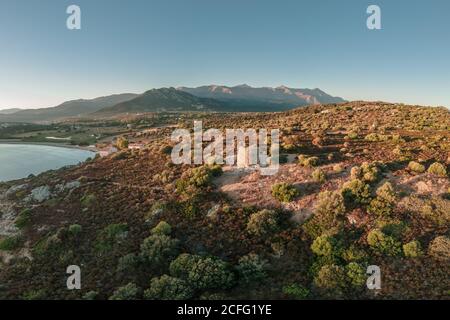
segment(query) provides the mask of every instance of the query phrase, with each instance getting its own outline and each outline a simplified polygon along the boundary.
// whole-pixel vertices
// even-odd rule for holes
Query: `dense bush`
[[[120,287],[116,290],[115,290],[113,294],[109,299],[110,300],[134,300],[138,297],[139,293],[139,288],[133,283],[128,283],[127,285]]]
[[[317,237],[314,241],[311,246],[311,250],[317,255],[322,256],[329,256],[333,255],[334,251],[335,242],[333,238],[329,236],[325,235],[324,235]]]
[[[408,165],[409,170],[410,170],[414,172],[421,173],[425,172],[425,166],[417,162],[413,161],[410,161]]]
[[[217,165],[209,166],[208,164],[203,166],[194,168],[183,173],[182,177],[176,181],[176,187],[179,193],[188,195],[196,192],[201,189],[209,186],[213,178],[222,175],[222,170],[221,166]]]
[[[187,281],[188,284],[193,286],[198,289],[225,289],[231,287],[234,281],[234,275],[227,263],[219,259],[208,257],[205,258],[200,256],[188,254],[183,254],[171,262],[169,269],[172,276],[180,278]]]
[[[346,273],[345,268],[337,265],[323,265],[314,278],[314,282],[315,286],[324,291],[324,294],[335,297],[341,297],[346,286]]]
[[[245,284],[247,284],[264,279],[266,276],[267,261],[263,259],[257,254],[252,253],[247,255],[240,258],[237,266],[236,267],[240,280]]]
[[[171,225],[164,221],[160,221],[151,231],[152,234],[169,235],[171,234],[172,230]]]
[[[385,254],[389,256],[397,256],[401,254],[402,250],[400,242],[396,240],[391,236],[384,234],[381,230],[377,229],[372,229],[367,236],[367,241],[370,246],[376,251],[380,253]]]
[[[346,204],[351,206],[357,204],[355,205],[362,204],[366,204],[370,202],[371,191],[369,185],[358,179],[354,179],[345,183],[342,188],[342,195],[344,198]]]
[[[367,278],[366,274],[366,270],[359,264],[355,262],[350,262],[346,267],[346,273],[349,283],[353,286],[359,287],[363,286],[366,282]]]
[[[144,298],[152,300],[184,300],[192,298],[193,294],[193,290],[184,280],[172,277],[167,275],[164,275],[158,278],[153,278],[148,289],[144,291]]]
[[[278,231],[279,229],[279,221],[278,212],[271,210],[265,209],[251,215],[246,228],[249,233],[259,236],[266,236]]]
[[[396,200],[396,195],[392,186],[390,182],[387,182],[377,189],[376,194],[377,195],[370,203],[367,209],[369,213],[373,214],[380,217],[386,217],[392,214],[392,212],[395,206]]]
[[[197,262],[202,259],[202,257],[198,255],[189,254],[187,253],[183,253],[170,263],[169,270],[171,275],[178,278],[184,279],[188,279],[189,277],[189,273],[194,267]]]
[[[299,194],[299,191],[293,186],[287,183],[278,183],[272,186],[272,195],[273,197],[281,202],[290,202],[294,200]]]
[[[438,162],[434,162],[428,169],[427,172],[431,174],[444,177],[447,176],[447,172],[445,166],[442,164]]]
[[[115,245],[123,243],[127,237],[128,233],[128,227],[126,223],[120,223],[116,224],[111,224],[106,227],[100,231],[97,237],[96,246],[97,250],[101,252],[105,253],[111,250]]]
[[[309,157],[305,155],[299,155],[298,158],[298,162],[301,166],[308,167],[314,167],[317,165],[319,161],[318,157],[313,156]]]
[[[406,257],[409,257],[414,258],[419,257],[423,255],[423,252],[421,247],[420,242],[416,241],[412,241],[403,245],[403,252]]]
[[[138,256],[137,256],[133,253],[129,253],[118,260],[117,268],[117,272],[122,275],[126,275],[131,274],[136,272],[138,266],[140,261]]]
[[[162,265],[168,262],[177,256],[179,245],[179,241],[168,236],[163,234],[154,234],[145,239],[141,245],[141,256],[151,265]]]
[[[343,197],[339,192],[324,191],[319,194],[317,202],[316,202],[314,215],[305,222],[302,227],[309,236],[314,239],[326,232],[330,232],[333,230],[337,231],[343,224],[346,210]]]
[[[293,284],[287,285],[283,287],[283,293],[291,298],[299,300],[306,299],[307,299],[310,294],[310,291],[306,288],[298,284],[294,283]]]
[[[79,235],[82,231],[82,226],[78,224],[73,224],[69,226],[68,231],[70,234],[74,236]]]

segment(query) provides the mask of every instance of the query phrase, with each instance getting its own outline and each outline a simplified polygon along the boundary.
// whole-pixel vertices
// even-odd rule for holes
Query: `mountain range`
[[[77,117],[84,118],[108,116],[123,114],[151,112],[184,112],[201,111],[224,112],[270,112],[287,110],[296,107],[317,104],[324,104],[346,102],[342,98],[332,96],[319,89],[298,89],[282,86],[274,88],[270,87],[253,88],[247,85],[241,85],[232,87],[224,86],[211,85],[192,88],[186,87],[151,89],[141,94],[125,93],[90,99],[71,100],[51,108],[8,110],[0,112],[0,122],[48,122]]]
[[[213,85],[197,87],[196,88],[180,87],[178,89],[192,94],[199,97],[208,98],[212,98],[227,103],[228,107],[232,109],[238,109],[241,111],[283,111],[295,107],[316,104],[323,104],[345,102],[342,98],[331,96],[319,89],[298,89],[281,86],[275,88],[269,87],[265,87],[255,88],[244,84],[232,87]]]

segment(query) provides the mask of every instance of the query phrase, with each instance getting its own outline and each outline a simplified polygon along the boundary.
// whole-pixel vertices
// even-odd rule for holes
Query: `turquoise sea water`
[[[13,144],[0,144],[0,181],[5,181],[24,178],[31,174],[38,174],[45,171],[53,169],[57,169],[67,165],[73,165],[86,160],[87,158],[96,156],[94,152],[70,148],[58,147],[39,145]]]

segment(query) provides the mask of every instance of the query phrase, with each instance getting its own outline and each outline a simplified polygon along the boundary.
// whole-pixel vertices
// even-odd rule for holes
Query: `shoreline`
[[[82,146],[66,144],[62,143],[42,142],[27,142],[19,140],[7,139],[0,139],[0,144],[12,144],[33,145],[38,145],[56,147],[67,148],[72,149],[76,149],[80,150],[93,152],[97,153],[98,151],[96,147],[94,146]]]

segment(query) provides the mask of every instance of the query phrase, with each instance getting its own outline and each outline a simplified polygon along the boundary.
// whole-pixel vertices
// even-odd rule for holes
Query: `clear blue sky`
[[[151,88],[167,86],[193,86],[211,84],[266,86],[315,87],[350,100],[360,99],[450,106],[450,1],[446,0],[347,0],[343,1],[325,0],[131,0],[42,0],[38,1],[0,0],[0,108],[53,106],[65,100],[77,98],[88,98],[120,92],[142,92]],[[366,7],[371,4],[380,5],[382,12],[382,30],[372,32],[366,28]],[[66,28],[66,7],[71,4],[80,5],[82,13],[82,30],[71,31]]]

